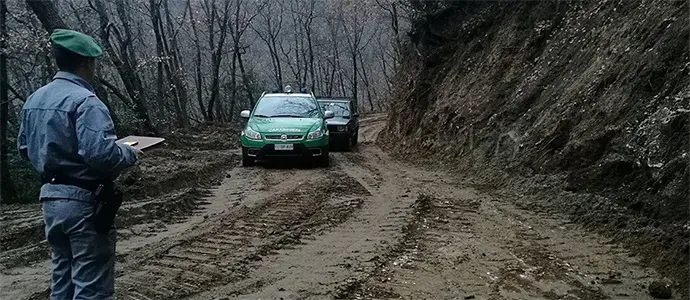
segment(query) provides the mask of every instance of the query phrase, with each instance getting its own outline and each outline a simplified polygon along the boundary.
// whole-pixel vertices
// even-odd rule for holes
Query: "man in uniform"
[[[102,50],[92,37],[75,31],[57,29],[50,36],[56,63],[60,71],[54,77],[52,82],[42,87],[32,94],[23,107],[18,142],[18,148],[21,155],[30,161],[41,176],[44,184],[40,192],[47,241],[51,248],[52,274],[51,299],[111,299],[114,292],[115,233],[112,227],[112,219],[121,201],[110,201],[116,198],[112,184],[113,179],[125,169],[135,164],[142,151],[129,146],[116,144],[116,134],[108,109],[97,97],[91,84],[95,79],[96,58],[102,54]]]

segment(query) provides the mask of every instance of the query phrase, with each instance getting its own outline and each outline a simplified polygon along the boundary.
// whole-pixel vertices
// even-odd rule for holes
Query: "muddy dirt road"
[[[647,285],[658,276],[651,270],[643,267],[625,249],[558,217],[520,210],[505,200],[471,188],[469,184],[437,171],[423,170],[390,158],[373,143],[385,121],[384,115],[364,118],[358,150],[347,153],[332,153],[333,165],[328,169],[313,169],[296,166],[271,165],[246,168],[228,166],[225,178],[213,188],[196,191],[197,199],[191,209],[176,210],[176,222],[141,223],[120,229],[125,236],[118,246],[117,299],[379,299],[392,298],[415,299],[648,299]],[[46,295],[48,261],[39,261],[27,265],[3,265],[0,299],[40,299]],[[28,221],[34,214],[24,212]]]

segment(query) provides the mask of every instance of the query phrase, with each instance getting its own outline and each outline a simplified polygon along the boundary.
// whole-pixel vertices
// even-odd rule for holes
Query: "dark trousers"
[[[96,206],[91,202],[63,199],[43,199],[42,204],[46,237],[51,249],[52,273],[51,300],[84,299],[112,299],[114,292],[114,271],[116,234],[114,229],[107,234],[96,233],[92,220]]]

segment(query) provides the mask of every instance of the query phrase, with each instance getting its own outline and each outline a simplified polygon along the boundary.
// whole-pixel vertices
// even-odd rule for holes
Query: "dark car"
[[[358,140],[359,122],[359,114],[356,106],[352,100],[348,98],[340,98],[322,97],[324,98],[316,98],[324,111],[331,111],[334,113],[334,117],[327,120],[327,126],[329,131],[331,148],[338,147],[346,151],[357,145]]]

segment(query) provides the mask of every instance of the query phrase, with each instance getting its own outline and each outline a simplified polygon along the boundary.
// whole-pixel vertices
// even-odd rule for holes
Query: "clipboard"
[[[162,144],[166,139],[157,137],[137,136],[127,136],[127,137],[120,139],[115,142],[118,144],[125,144],[133,147],[142,151],[151,149]]]

